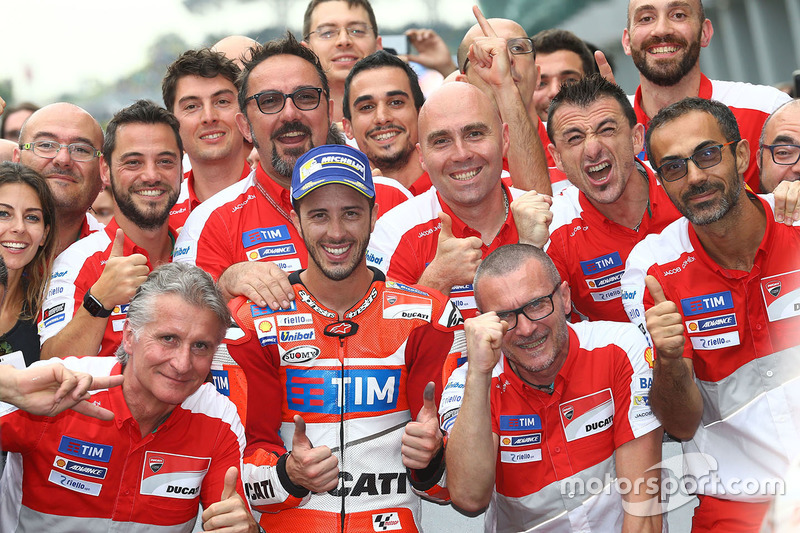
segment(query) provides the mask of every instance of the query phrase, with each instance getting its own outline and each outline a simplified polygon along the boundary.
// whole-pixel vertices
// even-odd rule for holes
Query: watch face
[[[106,317],[110,316],[111,312],[103,307],[101,303],[92,295],[87,291],[83,301],[84,306],[90,314],[91,316],[98,317]]]

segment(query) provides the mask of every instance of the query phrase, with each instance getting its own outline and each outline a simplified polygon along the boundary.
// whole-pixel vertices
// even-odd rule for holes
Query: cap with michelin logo
[[[369,198],[375,198],[375,191],[368,159],[362,152],[347,145],[322,145],[308,151],[298,159],[294,167],[291,185],[291,196],[292,200],[298,200],[318,187],[335,183],[347,185],[357,190]]]

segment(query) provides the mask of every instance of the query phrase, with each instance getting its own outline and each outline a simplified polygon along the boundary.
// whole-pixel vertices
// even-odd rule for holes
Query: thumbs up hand
[[[426,468],[442,447],[442,433],[439,427],[438,418],[438,410],[434,400],[435,384],[429,381],[424,390],[423,397],[423,407],[418,413],[416,421],[409,422],[406,426],[402,438],[401,454],[404,466],[411,469],[422,469]]]
[[[675,359],[682,357],[685,343],[684,328],[681,315],[676,304],[665,297],[662,287],[655,277],[648,275],[645,279],[646,286],[654,301],[654,305],[645,312],[646,325],[654,345],[657,357]]]
[[[451,217],[445,213],[439,212],[441,227],[438,238],[436,255],[426,269],[425,273],[418,283],[434,288],[447,295],[453,286],[472,283],[476,271],[482,259],[482,242],[480,238],[473,236],[465,238],[458,238],[453,235]]]
[[[145,281],[150,270],[147,264],[147,258],[141,254],[133,254],[125,257],[123,249],[125,237],[123,229],[117,229],[108,260],[99,279],[90,289],[92,295],[101,302],[104,308],[111,309],[118,305],[126,304],[130,301],[138,287]]]
[[[292,441],[292,449],[286,460],[286,472],[292,482],[296,485],[301,486],[313,492],[323,492],[331,490],[338,485],[338,459],[332,453],[328,446],[314,447],[306,434],[306,427],[303,418],[299,415],[294,416],[295,429]]]
[[[254,533],[258,531],[258,527],[248,507],[237,491],[237,487],[239,479],[239,471],[235,466],[231,466],[226,472],[220,501],[208,506],[204,511],[201,518],[203,525],[203,531],[222,531],[234,533]]]

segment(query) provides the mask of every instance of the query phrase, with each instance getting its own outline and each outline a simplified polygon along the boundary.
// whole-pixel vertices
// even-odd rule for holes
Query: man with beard
[[[72,245],[55,259],[50,285],[44,303],[40,334],[42,345],[42,359],[75,355],[112,355],[122,340],[122,331],[130,299],[153,267],[170,261],[176,236],[168,225],[169,212],[177,200],[180,190],[183,149],[177,120],[171,113],[151,102],[140,100],[118,112],[109,123],[103,145],[101,172],[105,185],[111,189],[115,202],[114,217],[104,229]]]
[[[623,303],[630,319],[649,334],[656,352],[650,405],[666,431],[683,441],[684,454],[691,454],[687,474],[698,481],[699,506],[694,512],[693,531],[758,531],[776,486],[783,486],[782,476],[800,452],[798,336],[800,329],[800,277],[800,230],[772,220],[775,202],[773,195],[758,196],[744,189],[743,176],[749,160],[749,142],[739,136],[735,115],[722,103],[693,97],[664,108],[653,118],[646,139],[648,154],[669,197],[684,216],[657,235],[649,236],[631,251],[622,280]],[[749,488],[743,491],[740,480],[747,479]]]
[[[431,187],[430,177],[423,170],[415,149],[418,139],[417,127],[418,113],[425,100],[416,74],[411,67],[396,56],[385,51],[380,50],[356,63],[345,81],[343,113],[343,130],[350,139],[355,139],[359,147],[367,156],[373,168],[379,169],[384,176],[395,179],[415,196]]]
[[[87,213],[102,187],[99,156],[103,141],[103,132],[97,121],[85,110],[70,103],[61,102],[48,105],[33,113],[24,124],[19,136],[19,143],[12,157],[13,161],[21,163],[35,170],[45,177],[55,200],[58,224],[52,229],[57,233],[56,255],[60,253],[76,241],[104,227],[93,216]]]
[[[627,28],[623,31],[622,42],[625,53],[631,56],[640,74],[640,86],[632,98],[639,122],[647,128],[650,120],[659,110],[686,97],[695,96],[719,101],[729,106],[736,117],[742,137],[754,148],[757,144],[764,122],[769,114],[789,99],[788,95],[772,87],[725,81],[710,80],[701,73],[698,60],[701,48],[708,46],[713,34],[712,22],[706,18],[701,0],[688,0],[677,2],[670,0],[630,0],[628,7]],[[746,183],[755,191],[760,190],[755,148],[753,149],[745,177]]]
[[[420,502],[417,492],[439,493],[444,468],[442,435],[438,425],[434,390],[441,394],[441,370],[446,357],[460,358],[463,339],[460,314],[445,297],[437,292],[394,282],[366,264],[366,247],[377,217],[374,209],[375,193],[368,159],[360,152],[345,145],[323,145],[310,150],[296,162],[291,187],[293,228],[302,236],[310,258],[308,269],[292,273],[289,278],[296,304],[289,310],[258,307],[240,298],[230,303],[237,321],[252,338],[258,337],[264,353],[249,353],[238,361],[247,375],[250,410],[258,409],[258,416],[248,419],[245,461],[260,466],[256,469],[245,469],[245,488],[254,509],[264,512],[260,523],[267,531],[360,532],[380,530],[420,531]]]
[[[487,532],[548,531],[618,532],[622,531],[661,532],[660,504],[658,497],[659,468],[662,432],[647,403],[647,384],[651,378],[652,351],[634,326],[626,323],[590,322],[568,325],[564,315],[570,311],[570,289],[546,254],[531,245],[513,244],[496,249],[479,267],[473,282],[480,315],[465,322],[468,363],[456,370],[447,385],[440,408],[443,428],[451,428],[446,449],[447,483],[453,503],[466,511],[478,512],[491,503],[485,522]],[[608,491],[587,489],[600,479]],[[613,489],[615,478],[621,490]]]
[[[782,181],[797,181],[800,177],[800,100],[793,100],[779,107],[765,122],[760,141],[758,153],[758,164],[760,172],[761,188],[763,192],[773,192]]]
[[[289,189],[295,160],[313,147],[325,144],[331,135],[336,143],[342,137],[331,129],[331,100],[326,76],[315,53],[287,33],[286,37],[268,42],[251,50],[241,75],[238,99],[241,112],[235,116],[241,133],[259,152],[260,164],[248,177],[230,186],[199,206],[187,219],[175,247],[174,260],[196,264],[218,279],[225,296],[244,295],[263,305],[267,303],[257,290],[265,285],[261,280],[280,274],[280,270],[291,272],[307,266],[307,253],[302,239],[290,221],[291,206]],[[398,188],[385,186],[376,192],[377,201],[385,211],[407,198]]]

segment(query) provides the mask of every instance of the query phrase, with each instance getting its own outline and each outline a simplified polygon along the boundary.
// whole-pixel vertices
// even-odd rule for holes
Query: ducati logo
[[[568,420],[571,420],[574,414],[574,410],[572,406],[570,405],[566,405],[561,408],[563,416]]]
[[[780,293],[781,289],[781,281],[776,281],[765,284],[768,291],[773,297],[777,297]]]
[[[164,463],[164,459],[160,457],[155,456],[149,458],[148,465],[152,472],[156,473],[162,468]]]
[[[351,321],[342,321],[327,325],[324,329],[324,334],[327,336],[342,338],[353,335],[358,331],[358,324]]]
[[[392,305],[396,303],[397,299],[397,297],[393,295],[387,295],[386,299],[389,304]]]

